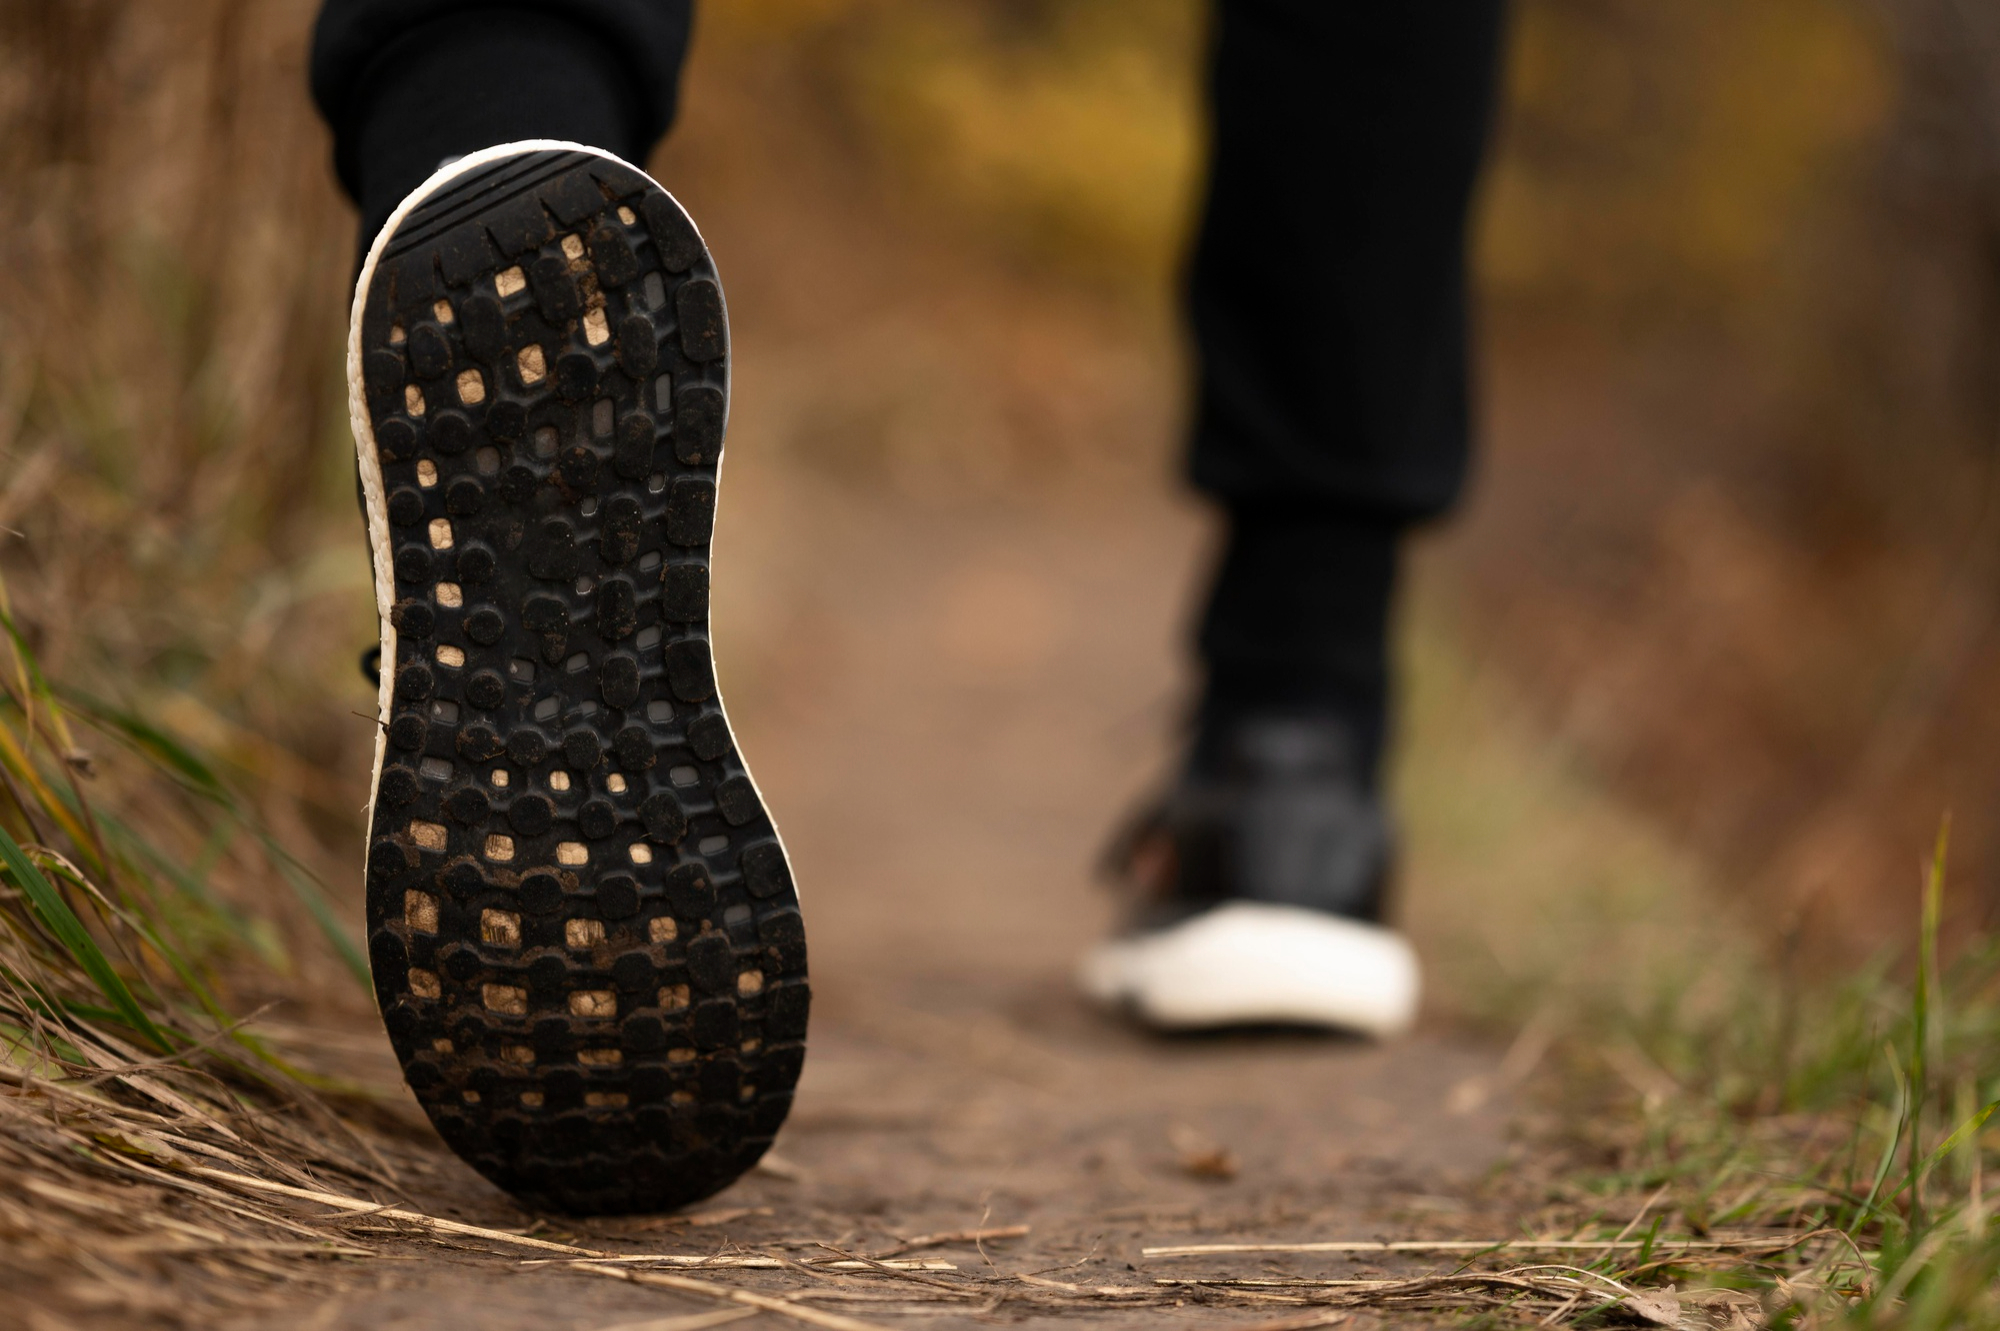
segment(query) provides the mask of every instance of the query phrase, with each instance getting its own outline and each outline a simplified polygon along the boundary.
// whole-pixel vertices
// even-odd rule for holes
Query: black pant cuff
[[[1387,730],[1389,626],[1404,520],[1372,514],[1290,506],[1239,506],[1231,511],[1229,534],[1200,631],[1199,644],[1206,677],[1198,720],[1200,732],[1212,736],[1246,714],[1314,713],[1335,715],[1353,731],[1365,770],[1373,773]]]
[[[334,127],[336,169],[362,211],[361,242],[364,249],[403,198],[448,159],[508,141],[542,138],[581,142],[641,163],[652,147],[641,92],[629,66],[593,30],[559,17],[530,11],[481,9],[438,18],[406,32],[372,59]]]

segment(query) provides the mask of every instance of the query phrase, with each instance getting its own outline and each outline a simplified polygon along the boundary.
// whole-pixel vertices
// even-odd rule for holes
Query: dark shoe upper
[[[1141,895],[1139,925],[1156,927],[1230,899],[1305,907],[1367,922],[1379,919],[1392,848],[1389,821],[1381,800],[1365,777],[1353,732],[1340,717],[1327,713],[1267,713],[1245,715],[1205,726],[1175,784],[1144,808],[1113,845],[1107,867]]]

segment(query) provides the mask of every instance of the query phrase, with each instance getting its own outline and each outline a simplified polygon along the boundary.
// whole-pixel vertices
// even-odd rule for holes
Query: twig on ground
[[[1353,1314],[1346,1310],[1320,1310],[1313,1312],[1294,1315],[1245,1327],[1232,1327],[1230,1331],[1308,1331],[1312,1328],[1329,1326],[1350,1320]]]
[[[922,1235],[902,1240],[893,1248],[872,1255],[873,1260],[886,1260],[912,1251],[954,1243],[972,1243],[976,1245],[991,1240],[1022,1237],[1030,1233],[1031,1227],[1025,1224],[1005,1226],[984,1227]]]
[[[1591,1240],[1557,1239],[1490,1240],[1337,1241],[1290,1243],[1236,1243],[1157,1246],[1141,1248],[1145,1257],[1175,1257],[1264,1253],[1308,1253],[1549,1251],[1616,1251],[1648,1248],[1656,1252],[1693,1251],[1752,1251],[1763,1248],[1780,1250],[1794,1246],[1801,1240],[1796,1235],[1714,1240]]]
[[[591,1258],[607,1258],[615,1255],[430,1216],[403,1208],[385,1207],[379,1204],[337,1194],[291,1186],[206,1167],[192,1167],[186,1172],[230,1185],[315,1202],[352,1212],[358,1211],[404,1222],[426,1230],[465,1236]]]
[[[1669,1190],[1670,1183],[1662,1183],[1643,1204],[1621,1231],[1614,1237],[1614,1241],[1625,1241],[1638,1227],[1650,1211]]]
[[[805,1263],[770,1255],[707,1255],[646,1253],[642,1254],[596,1254],[585,1259],[595,1264],[633,1266],[651,1264],[692,1268],[710,1267],[744,1269],[803,1269],[817,1271],[844,1270],[879,1270],[900,1274],[918,1271],[957,1271],[956,1264],[938,1260],[887,1263],[865,1258],[851,1258]],[[550,1264],[561,1259],[522,1259],[521,1266],[528,1267]]]
[[[760,1309],[746,1307],[682,1316],[626,1322],[602,1328],[598,1331],[701,1331],[759,1315]]]
[[[874,1270],[901,1279],[947,1291],[956,1297],[973,1297],[970,1292],[936,1279],[931,1279],[914,1273],[908,1265],[889,1263],[873,1259],[860,1258],[836,1248],[828,1247],[842,1259],[825,1265],[845,1268],[856,1266]]]
[[[709,1298],[736,1303],[835,1331],[887,1331],[876,1324],[817,1309],[806,1307],[781,1299],[685,1277],[576,1262],[575,1269],[643,1285],[676,1290]]]

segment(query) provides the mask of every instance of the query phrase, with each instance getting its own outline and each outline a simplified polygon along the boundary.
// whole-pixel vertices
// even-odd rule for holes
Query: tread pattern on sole
[[[720,709],[707,634],[709,551],[728,382],[726,317],[713,263],[679,204],[639,170],[588,152],[531,149],[461,172],[406,213],[380,254],[361,301],[359,375],[382,477],[395,583],[393,698],[370,833],[366,916],[377,999],[408,1081],[447,1144],[498,1185],[536,1204],[585,1213],[666,1209],[712,1194],[755,1164],[786,1115],[801,1066],[809,1004],[802,923],[787,859]]]

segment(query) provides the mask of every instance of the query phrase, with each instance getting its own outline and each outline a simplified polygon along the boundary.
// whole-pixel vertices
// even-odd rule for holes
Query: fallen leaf
[[[1180,1168],[1189,1175],[1198,1178],[1219,1181],[1233,1180],[1239,1172],[1239,1165],[1233,1153],[1197,1130],[1184,1124],[1176,1124],[1169,1131],[1169,1139],[1176,1152]]]
[[[687,1225],[698,1227],[720,1225],[750,1217],[774,1215],[771,1207],[755,1207],[743,1206],[695,1213],[685,1216]]]
[[[1680,1323],[1682,1311],[1680,1302],[1671,1291],[1649,1291],[1629,1295],[1621,1300],[1621,1306],[1627,1311],[1647,1322],[1664,1327],[1677,1327]]]

